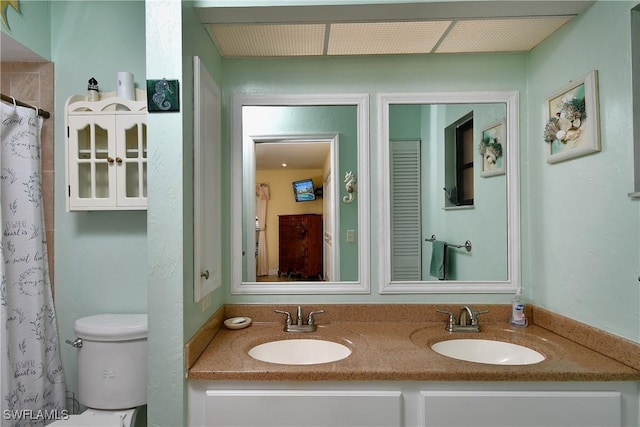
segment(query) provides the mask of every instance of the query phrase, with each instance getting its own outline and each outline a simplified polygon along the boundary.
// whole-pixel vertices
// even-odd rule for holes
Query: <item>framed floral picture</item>
[[[479,146],[479,152],[482,157],[482,168],[479,176],[486,177],[505,174],[506,170],[505,165],[506,155],[505,157],[506,143],[506,120],[503,118],[499,120],[491,123],[484,127],[481,132],[481,140]]]
[[[544,140],[546,144],[547,162],[551,164],[600,151],[599,113],[598,100],[597,71],[593,70],[581,78],[573,81],[547,97],[546,104],[546,114],[547,120],[544,130]]]

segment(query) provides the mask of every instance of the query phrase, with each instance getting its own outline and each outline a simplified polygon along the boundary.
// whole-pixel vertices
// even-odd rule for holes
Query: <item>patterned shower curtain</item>
[[[262,183],[256,185],[257,211],[258,233],[257,267],[256,276],[267,276],[269,273],[267,246],[266,235],[266,224],[267,208],[269,197],[269,189],[268,184]]]
[[[59,350],[59,342],[48,267],[42,200],[40,168],[40,135],[42,120],[33,109],[1,103],[0,192],[0,223],[2,230],[0,250],[0,270],[1,276],[0,299],[0,376],[2,408],[2,426],[34,426],[45,425],[66,416],[65,403],[65,387]]]

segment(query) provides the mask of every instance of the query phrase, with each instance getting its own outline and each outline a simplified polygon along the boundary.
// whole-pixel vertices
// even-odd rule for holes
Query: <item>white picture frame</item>
[[[547,163],[551,164],[598,152],[602,149],[600,144],[597,70],[593,70],[582,77],[573,81],[546,97],[546,122],[544,130],[544,135]]]
[[[506,154],[507,144],[506,119],[502,118],[483,127],[481,131],[481,141],[479,145],[479,151],[481,158],[481,168],[480,177],[488,177],[502,175],[506,174]]]

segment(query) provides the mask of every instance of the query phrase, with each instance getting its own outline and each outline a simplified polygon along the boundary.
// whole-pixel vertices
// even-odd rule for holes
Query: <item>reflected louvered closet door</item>
[[[391,166],[391,231],[392,281],[404,281],[421,280],[421,217],[420,158],[420,140],[395,140],[390,142]]]

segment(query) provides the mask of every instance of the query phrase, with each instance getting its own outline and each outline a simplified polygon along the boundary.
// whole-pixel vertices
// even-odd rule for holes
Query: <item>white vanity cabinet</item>
[[[65,108],[66,145],[66,211],[107,210],[145,210],[147,205],[146,183],[147,167],[147,117],[146,96],[144,91],[137,90],[136,100],[128,100],[106,94],[99,101],[91,102],[85,101],[84,96],[73,96],[67,100]]]
[[[188,426],[334,426],[479,427],[570,427],[574,426],[611,427],[638,427],[638,385],[633,382],[395,382],[384,381],[358,382],[283,382],[277,381],[243,382],[190,380],[189,385]]]
[[[422,391],[420,400],[421,426],[430,427],[501,427],[521,426],[532,427],[550,426],[567,427],[584,427],[588,426],[599,427],[620,427],[632,424],[622,424],[622,393],[618,391],[525,391],[521,390],[511,391],[478,390],[476,391]]]
[[[230,427],[326,427],[389,427],[402,425],[402,395],[399,389],[370,389],[345,387],[339,383],[280,383],[239,383],[190,381],[189,390],[189,426]]]

